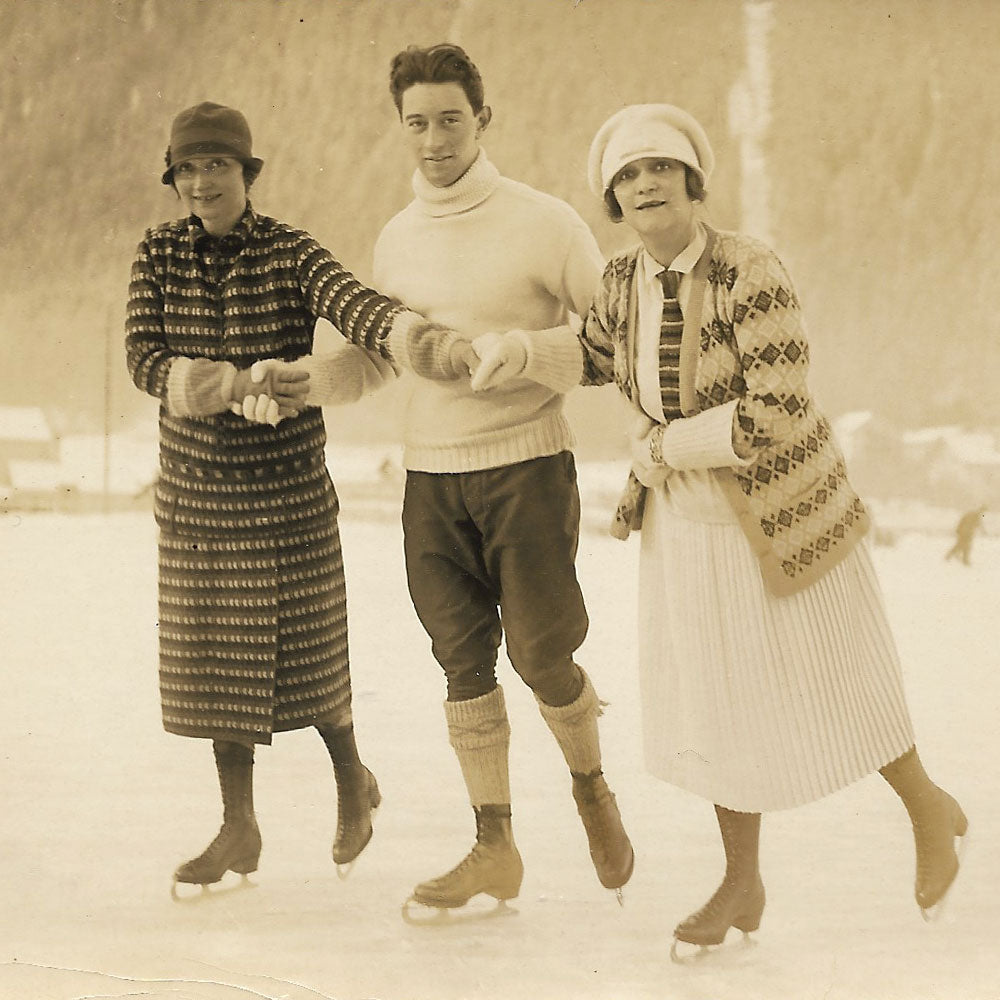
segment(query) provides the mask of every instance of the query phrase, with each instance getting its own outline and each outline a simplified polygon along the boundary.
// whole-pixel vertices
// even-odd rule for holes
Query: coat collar
[[[194,251],[212,247],[223,247],[229,249],[238,250],[247,244],[256,229],[259,217],[248,202],[243,214],[230,232],[221,237],[212,236],[205,230],[199,217],[192,214],[186,220],[189,240]]]

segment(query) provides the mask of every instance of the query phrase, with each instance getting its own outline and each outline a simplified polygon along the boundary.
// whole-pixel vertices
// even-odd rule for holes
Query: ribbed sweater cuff
[[[451,352],[455,343],[461,339],[457,333],[429,321],[415,312],[405,311],[396,316],[387,339],[388,346],[393,360],[418,375],[432,380],[449,381],[459,377],[452,363]]]
[[[408,345],[412,329],[422,320],[418,314],[405,310],[394,317],[386,343],[392,359],[405,368],[412,369],[409,362]]]
[[[341,405],[357,401],[363,393],[364,379],[361,364],[360,349],[342,350],[320,355],[309,355],[291,364],[294,369],[306,372],[309,376],[308,390],[305,403],[314,406]]]
[[[733,400],[728,403],[705,410],[693,416],[674,420],[664,428],[662,443],[662,455],[666,464],[679,471],[731,467],[743,467],[750,462],[737,456],[733,448],[733,419],[738,400]]]
[[[167,394],[166,399],[168,411],[175,416],[208,416],[228,409],[236,373],[236,367],[228,362],[220,362],[209,359],[178,356],[172,360],[167,380]]]
[[[580,344],[571,326],[565,325],[559,327],[533,331],[516,330],[509,333],[522,344],[526,353],[526,365],[520,375],[563,395],[581,383],[583,371],[583,358]]]

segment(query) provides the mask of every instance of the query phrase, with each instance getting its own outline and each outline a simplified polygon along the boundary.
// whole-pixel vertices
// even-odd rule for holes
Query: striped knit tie
[[[663,287],[663,302],[659,348],[659,372],[662,404],[665,416],[668,421],[681,416],[679,372],[680,352],[684,320],[677,297],[680,275],[677,271],[660,271],[658,277]]]

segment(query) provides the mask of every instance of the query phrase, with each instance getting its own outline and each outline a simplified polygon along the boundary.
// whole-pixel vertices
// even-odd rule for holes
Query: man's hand
[[[481,391],[497,387],[521,374],[527,363],[527,351],[522,341],[511,332],[503,334],[489,333],[482,335],[472,342],[472,347],[480,360],[471,380],[471,385],[474,391]]]
[[[470,377],[474,375],[479,365],[479,357],[475,351],[472,343],[466,340],[458,339],[450,346],[449,359],[452,367],[459,377]]]

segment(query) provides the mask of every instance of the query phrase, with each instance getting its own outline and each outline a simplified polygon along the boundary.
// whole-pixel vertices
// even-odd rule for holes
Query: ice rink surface
[[[764,817],[761,862],[769,903],[753,948],[740,947],[734,930],[725,950],[690,966],[674,965],[667,956],[674,924],[705,901],[721,877],[721,849],[710,805],[644,774],[638,730],[634,602],[638,547],[590,529],[583,534],[578,567],[593,622],[579,657],[608,706],[601,723],[606,770],[635,845],[638,861],[622,907],[596,882],[563,761],[533,702],[505,660],[500,666],[513,728],[511,756],[514,829],[527,872],[514,916],[420,928],[403,923],[399,909],[414,883],[450,868],[471,846],[475,827],[442,718],[443,682],[406,594],[398,517],[359,519],[347,509],[341,522],[348,581],[356,727],[363,757],[378,777],[384,796],[371,844],[346,882],[339,880],[328,854],[337,812],[331,765],[314,730],[285,734],[257,754],[255,797],[265,847],[253,888],[181,906],[168,895],[172,868],[204,847],[221,821],[216,777],[208,743],[166,735],[160,725],[156,670],[155,526],[149,512],[98,515],[10,514],[0,518],[4,703],[9,726],[0,763],[0,998],[4,1000],[139,997],[149,1000],[236,1000],[240,998],[432,1000],[993,1000],[1000,996],[1000,820],[998,758],[1000,539],[980,538],[970,567],[942,560],[950,540],[941,535],[906,534],[874,554],[902,656],[919,749],[930,774],[959,799],[971,820],[970,846],[943,921],[925,924],[912,900],[913,848],[906,812],[877,775],[816,804]]]

